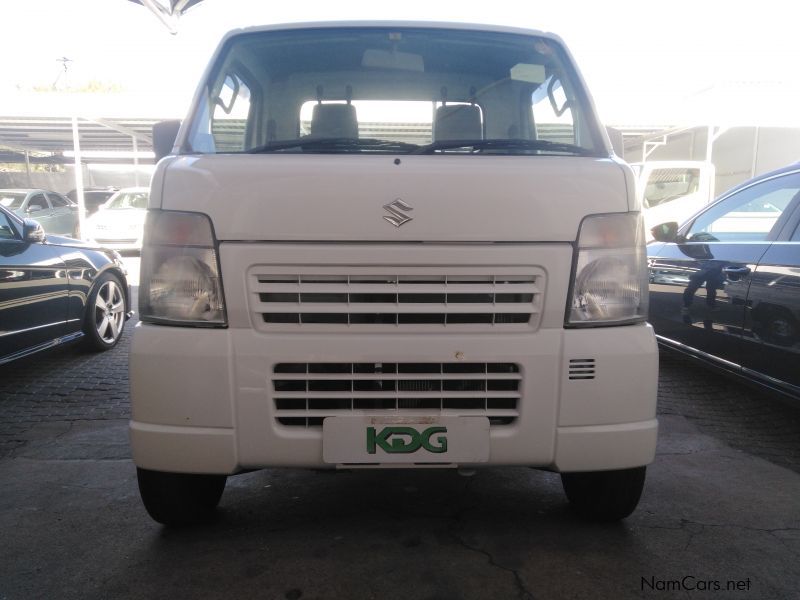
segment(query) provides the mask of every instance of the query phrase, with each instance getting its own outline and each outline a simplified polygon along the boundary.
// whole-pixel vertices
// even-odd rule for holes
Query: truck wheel
[[[101,351],[111,349],[118,343],[123,331],[127,310],[126,298],[123,286],[118,277],[110,273],[104,273],[95,281],[94,286],[88,296],[83,329],[85,336],[85,344],[90,350]]]
[[[190,525],[208,520],[212,515],[219,502],[228,476],[222,475],[191,474],[162,472],[137,468],[137,477],[140,494],[146,510],[155,521],[168,526]]]
[[[617,521],[630,515],[637,506],[644,486],[646,467],[610,471],[561,473],[562,484],[566,495],[573,509],[583,517],[597,521]]]

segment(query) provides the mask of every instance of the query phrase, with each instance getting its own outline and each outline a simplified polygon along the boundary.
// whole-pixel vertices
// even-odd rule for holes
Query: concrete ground
[[[128,330],[118,348],[101,355],[85,354],[73,346],[0,367],[0,600],[39,598],[149,598],[390,599],[395,598],[442,599],[799,598],[800,585],[800,405],[787,404],[709,372],[671,354],[662,354],[659,448],[638,510],[621,524],[599,525],[582,521],[569,513],[557,475],[520,468],[485,470],[469,478],[452,471],[379,471],[333,472],[269,470],[230,477],[216,520],[207,526],[168,530],[150,520],[140,502],[127,439],[128,400],[126,363],[130,334]]]

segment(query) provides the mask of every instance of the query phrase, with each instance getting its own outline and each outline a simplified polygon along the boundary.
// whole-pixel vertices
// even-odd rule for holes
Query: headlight
[[[644,321],[647,317],[648,305],[648,275],[642,218],[639,213],[596,215],[588,217],[581,224],[577,247],[577,257],[572,275],[570,303],[568,307],[566,325],[573,326],[619,325]]]
[[[210,220],[205,214],[153,210],[148,212],[142,249],[139,300],[140,317],[142,321],[176,325],[205,326],[224,326],[226,322],[225,309],[215,240]]]

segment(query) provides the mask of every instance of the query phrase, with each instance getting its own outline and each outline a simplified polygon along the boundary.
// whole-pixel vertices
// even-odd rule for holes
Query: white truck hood
[[[186,155],[162,161],[154,179],[150,207],[206,213],[211,217],[217,238],[222,241],[247,241],[512,242],[575,241],[582,218],[589,214],[629,211],[633,202],[631,170],[612,159],[538,156],[503,156],[287,155]],[[383,217],[394,217],[395,223],[411,217],[398,227]]]

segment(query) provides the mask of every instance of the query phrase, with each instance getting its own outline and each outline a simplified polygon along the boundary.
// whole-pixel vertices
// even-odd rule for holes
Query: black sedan
[[[0,364],[67,342],[83,339],[88,348],[99,351],[113,348],[121,337],[125,322],[129,316],[129,291],[124,268],[116,251],[89,245],[73,239],[47,235],[37,221],[23,220],[0,206]]]
[[[750,180],[727,192],[684,224],[669,223],[653,227],[654,241],[647,246],[650,271],[650,319],[662,344],[711,363],[726,370],[800,399],[800,198],[800,162]]]

